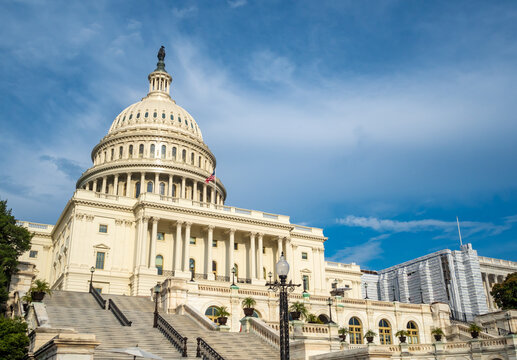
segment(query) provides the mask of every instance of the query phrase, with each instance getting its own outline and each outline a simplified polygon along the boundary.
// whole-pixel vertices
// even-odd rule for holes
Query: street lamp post
[[[90,281],[89,291],[91,291],[93,287],[93,275],[95,271],[95,267],[93,265],[90,269],[91,276]]]
[[[330,296],[327,300],[327,303],[329,307],[329,313],[330,319],[329,323],[334,323],[332,319],[332,316],[331,307],[333,303],[332,299]]]
[[[269,283],[270,284],[272,284],[272,275],[273,275],[271,271],[269,273],[268,271]],[[273,290],[272,286],[270,285],[268,289],[269,290]]]
[[[290,292],[294,291],[295,287],[301,286],[298,284],[293,284],[291,279],[288,284],[286,280],[289,270],[289,265],[284,256],[283,251],[276,265],[276,271],[280,279],[280,283],[277,279],[274,283],[270,282],[265,284],[272,290],[275,291],[279,290],[279,302],[280,348],[280,360],[289,360],[289,330],[288,307],[288,291]]]
[[[161,291],[161,287],[160,283],[157,283],[154,288],[155,302],[154,319],[153,326],[155,329],[158,325],[158,297]]]
[[[369,299],[367,290],[368,288],[368,283],[365,283],[365,296],[366,294],[365,299]]]
[[[235,278],[236,268],[234,267],[233,266],[231,270],[232,276],[232,285],[230,286],[236,286],[235,282]]]
[[[191,262],[189,266],[190,268],[191,273],[191,277],[190,281],[193,282],[194,282],[194,263]]]

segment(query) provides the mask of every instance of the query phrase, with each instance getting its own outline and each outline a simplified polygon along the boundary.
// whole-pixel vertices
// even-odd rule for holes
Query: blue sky
[[[6,199],[18,219],[54,224],[73,192],[78,175],[91,165],[90,150],[106,133],[113,119],[122,109],[146,95],[148,73],[154,69],[158,47],[166,46],[166,67],[173,77],[172,97],[193,115],[218,162],[217,173],[228,190],[227,204],[289,215],[293,222],[325,228],[327,259],[358,263],[365,268],[380,269],[444,248],[457,249],[459,244],[455,219],[459,215],[464,242],[471,242],[481,255],[517,261],[517,100],[517,3],[510,1],[245,1],[28,1],[3,2],[0,6],[2,33],[0,40],[1,77],[0,198]]]

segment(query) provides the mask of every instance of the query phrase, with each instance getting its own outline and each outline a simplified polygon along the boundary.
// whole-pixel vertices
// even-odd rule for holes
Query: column
[[[125,196],[130,197],[131,197],[133,192],[132,193],[131,180],[132,173],[128,172],[130,173],[127,173],[126,186],[126,192]]]
[[[146,264],[147,250],[147,241],[148,225],[149,217],[143,217],[142,220],[141,232],[140,253],[140,258],[139,265],[141,266],[145,266]]]
[[[146,190],[145,181],[145,172],[143,172],[141,173],[140,186],[140,194],[141,194],[145,193],[147,189]]]
[[[290,270],[288,276],[289,279],[294,279],[295,273],[295,262],[293,258],[292,247],[291,243],[289,238],[284,238],[285,240],[285,252],[286,260],[290,265]]]
[[[294,283],[300,284],[301,282],[300,273],[296,265],[299,258],[297,257],[296,253],[297,245],[291,243],[292,259],[293,259],[292,264],[292,279]]]
[[[206,203],[207,201],[207,185],[205,182],[203,185],[203,202]]]
[[[183,243],[184,258],[183,259],[183,266],[182,270],[187,273],[190,269],[189,268],[189,259],[190,255],[189,256],[190,235],[192,222],[186,222],[185,225],[185,237]]]
[[[228,258],[227,265],[227,276],[231,277],[232,276],[231,269],[233,268],[234,264],[234,257],[233,257],[235,238],[235,229],[230,229],[229,232],[229,236],[228,255],[227,260]]]
[[[205,271],[208,279],[214,278],[213,277],[213,275],[211,271],[212,269],[212,253],[213,245],[212,247],[213,239],[213,234],[214,226],[210,225],[208,227],[207,245],[206,243],[207,250],[206,248],[206,258]]]
[[[257,277],[262,280],[263,280],[263,234],[259,232],[258,237],[258,248],[257,267]]]
[[[106,193],[106,189],[107,177],[105,176],[103,176],[102,180],[101,193],[105,194]]]
[[[174,270],[176,270],[180,271],[181,269],[181,242],[182,242],[181,238],[182,226],[183,222],[181,221],[177,221],[176,228],[175,250],[174,263]]]
[[[193,183],[193,198],[191,198],[195,201],[199,201],[199,199],[197,195],[197,181],[194,180]]]
[[[214,204],[215,204],[215,199],[216,195],[215,188],[211,188],[211,203]]]
[[[181,198],[185,199],[186,198],[185,194],[186,196],[186,181],[185,177],[182,177],[181,180]]]
[[[319,269],[321,277],[321,289],[326,292],[327,290],[327,285],[325,268],[324,249],[320,248],[319,247],[318,251],[320,258],[320,267]]]
[[[93,191],[96,192],[97,192],[97,180],[96,178],[93,182]]]
[[[152,222],[152,227],[151,244],[150,251],[149,264],[149,268],[153,269],[154,267],[155,269],[156,248],[157,234],[157,229],[159,218],[153,217]]]
[[[256,256],[255,239],[256,233],[250,233],[250,250],[249,255],[250,259],[249,261],[251,272],[250,276],[253,280],[257,278],[256,264],[255,262]]]
[[[119,176],[117,173],[114,178],[114,188],[113,195],[118,195],[118,182]]]
[[[321,289],[321,278],[319,274],[321,268],[320,259],[317,248],[313,248],[312,250],[313,264],[314,267],[313,272],[314,290],[317,289]],[[315,292],[310,290],[309,290],[309,292]]]
[[[278,251],[277,254],[277,260],[279,260],[281,255],[283,251],[282,240],[283,240],[282,237],[278,237],[277,244]],[[285,257],[285,254],[284,255]]]
[[[154,190],[154,194],[159,194],[159,173],[155,173],[155,178],[153,190]]]
[[[173,175],[171,174],[169,174],[168,179],[168,196],[172,197],[173,195],[172,191],[173,189]]]

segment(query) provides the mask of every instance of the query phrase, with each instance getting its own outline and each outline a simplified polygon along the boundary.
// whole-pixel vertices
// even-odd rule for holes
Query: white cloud
[[[197,6],[193,5],[190,6],[182,8],[174,8],[172,11],[173,16],[180,19],[189,17],[194,16],[197,14],[198,10]]]
[[[295,69],[295,67],[292,61],[286,57],[278,55],[269,50],[262,50],[264,51],[257,52],[253,54],[249,65],[249,70],[251,78],[256,81],[267,83],[282,83],[289,84],[292,80],[292,75]]]
[[[328,258],[328,260],[333,261],[344,263],[354,263],[363,265],[373,260],[381,258],[383,251],[381,247],[381,242],[376,240],[373,238],[368,241],[359,245],[349,247],[342,249],[336,251],[334,255]]]
[[[227,0],[228,5],[232,8],[237,8],[243,6],[247,4],[247,0]]]

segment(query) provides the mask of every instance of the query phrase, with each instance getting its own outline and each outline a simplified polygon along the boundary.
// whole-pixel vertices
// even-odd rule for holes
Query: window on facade
[[[147,184],[147,192],[152,193],[153,191],[153,182],[151,181],[150,180]]]
[[[307,260],[308,258],[308,253],[306,252],[302,252],[301,255],[303,260]]]
[[[141,144],[139,146],[139,157],[143,157],[144,153],[144,146],[145,145]]]
[[[262,253],[265,254],[266,253],[266,249],[264,246],[262,249]]]
[[[152,144],[150,146],[150,157],[153,158],[155,157],[155,146],[156,145]]]
[[[238,269],[239,271],[238,266],[235,262],[234,265],[235,273],[235,277],[238,277]]]
[[[189,270],[195,273],[195,260],[192,258],[190,258],[189,261]]]
[[[121,145],[119,148],[119,158],[122,158],[123,156],[123,148]]]
[[[199,156],[198,159],[198,167],[201,167],[201,156]]]
[[[390,325],[388,321],[384,319],[381,319],[379,323],[379,335],[380,343],[383,345],[388,345],[392,343],[392,338],[391,329]]]
[[[307,275],[303,275],[302,278],[303,287],[303,291],[309,291],[309,276]]]
[[[140,182],[137,182],[135,185],[135,198],[138,198],[140,194],[141,190]]]
[[[94,289],[98,294],[102,294],[102,288],[94,288]]]
[[[133,155],[133,145],[130,145],[129,148],[129,157],[132,157]]]
[[[162,275],[163,273],[163,256],[159,255],[157,255],[155,260],[155,264],[157,271],[157,275]]]
[[[185,162],[186,162],[187,151],[185,150],[186,149],[182,150],[182,161]]]
[[[105,253],[103,252],[97,252],[96,255],[96,263],[95,268],[98,269],[104,269]]]
[[[112,148],[111,151],[110,157],[111,155],[110,160],[114,160],[114,148]]]
[[[174,118],[173,114],[170,115],[170,120],[172,121]]]
[[[162,113],[162,119],[165,119],[166,116],[165,113]]]
[[[129,119],[130,121],[132,118],[132,114],[130,114]]]
[[[176,160],[177,150],[176,146],[175,148],[174,146],[172,149],[172,159],[175,160]]]
[[[409,321],[407,325],[408,337],[408,343],[411,344],[418,344],[419,342],[419,337],[418,328],[415,322],[411,321]]]
[[[234,250],[238,250],[238,243],[234,243]]]
[[[190,160],[192,165],[194,165],[194,160],[195,156],[194,153],[191,153],[191,160]]]
[[[263,279],[265,280],[267,276],[266,269],[264,266],[262,270],[263,275]]]
[[[145,118],[149,117],[148,116],[148,112],[145,113]]]
[[[352,317],[349,321],[349,329],[350,343],[353,344],[362,344],[362,327],[361,323],[359,319],[355,317]]]
[[[324,324],[328,324],[329,322],[330,321],[328,316],[324,314],[320,314],[318,317],[319,320]]]
[[[213,240],[212,245],[212,247],[217,247],[217,240]]]
[[[165,183],[161,182],[159,186],[159,191],[160,195],[165,195]]]
[[[158,117],[157,116],[157,112],[154,112],[153,115],[154,118]]]
[[[190,244],[195,245],[196,243],[196,238],[192,237],[191,237],[189,241]]]
[[[108,226],[103,224],[100,224],[99,227],[99,232],[102,233],[107,233],[108,231]]]
[[[178,117],[178,122],[181,123],[181,119],[182,118]]]
[[[217,275],[217,263],[216,261],[212,261],[212,272],[216,277]]]
[[[164,233],[162,232],[157,232],[157,240],[163,241],[164,239]]]
[[[138,112],[136,116],[137,120],[140,116],[140,113]]]
[[[216,321],[218,317],[218,313],[217,308],[216,306],[210,306],[205,312],[205,316],[214,322]]]
[[[166,145],[162,145],[161,150],[161,158],[164,159],[166,158]]]
[[[31,250],[29,254],[29,257],[32,258],[36,258],[38,254],[38,251],[34,250]]]

